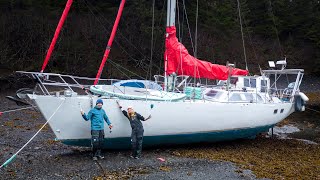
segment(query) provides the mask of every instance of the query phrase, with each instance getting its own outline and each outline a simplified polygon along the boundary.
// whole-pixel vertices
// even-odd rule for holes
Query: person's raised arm
[[[136,113],[138,119],[142,121],[146,121],[151,118],[151,115],[150,115],[146,118],[145,118],[141,115],[138,113]]]
[[[151,119],[151,114],[144,120],[146,121],[150,119]]]
[[[129,119],[127,111],[123,110],[122,111],[122,106],[120,105],[118,101],[116,101],[117,104],[119,108],[122,112],[124,116],[125,116]]]
[[[119,108],[122,109],[122,106],[120,105],[118,99],[116,102]]]

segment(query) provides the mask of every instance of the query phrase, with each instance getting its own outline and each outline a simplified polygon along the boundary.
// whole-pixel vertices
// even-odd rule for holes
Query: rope
[[[245,46],[244,37],[243,28],[241,14],[240,6],[240,2],[241,1],[237,0],[238,7],[238,11],[240,24],[241,30],[242,40],[244,55],[245,62],[246,66],[246,69],[248,72],[247,59]]]
[[[104,177],[107,178],[107,170],[104,169],[101,164],[97,161],[95,161],[95,162],[101,170],[103,174]]]
[[[306,109],[308,109],[315,112],[320,113],[320,111],[318,111],[314,109],[306,107]]]
[[[0,110],[0,115],[2,115],[4,113],[8,113],[22,110],[28,109],[35,108],[35,106],[30,106],[32,107],[28,107],[16,109],[4,111],[1,112]]]
[[[60,108],[64,102],[66,100],[63,100],[56,110],[54,112],[42,127],[36,132],[34,136],[33,135],[26,144],[21,147],[23,148],[21,148],[13,155],[6,161],[0,166],[0,169],[7,166],[11,161],[15,159],[18,153],[20,152],[33,140],[39,133],[48,123],[51,119],[56,113]]]

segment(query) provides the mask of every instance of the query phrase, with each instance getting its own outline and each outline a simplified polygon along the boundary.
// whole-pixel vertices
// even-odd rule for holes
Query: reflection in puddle
[[[293,133],[300,132],[300,129],[292,125],[285,125],[280,127],[276,126],[273,129],[273,135],[280,139],[294,139],[305,142],[307,144],[316,144],[318,143],[308,140],[304,139],[292,138],[288,137],[288,135]],[[266,137],[271,137],[272,135],[272,129],[269,129],[269,131]]]

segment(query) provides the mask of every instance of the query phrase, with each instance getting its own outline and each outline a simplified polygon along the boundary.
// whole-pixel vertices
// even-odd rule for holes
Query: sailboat
[[[41,93],[27,93],[27,97],[35,103],[49,124],[57,139],[67,145],[91,147],[90,123],[83,120],[80,114],[80,110],[89,111],[99,97],[105,101],[103,106],[114,127],[111,132],[105,127],[106,138],[104,144],[106,149],[130,148],[130,140],[131,128],[127,120],[117,106],[116,102],[119,101],[124,108],[133,106],[136,111],[145,116],[152,114],[152,119],[144,122],[144,146],[197,143],[202,142],[213,142],[255,137],[259,133],[267,131],[295,111],[303,111],[305,103],[308,99],[299,89],[304,73],[304,69],[285,69],[286,60],[276,62],[284,68],[277,70],[262,70],[260,76],[248,76],[248,71],[235,68],[233,64],[223,66],[200,60],[190,55],[186,49],[178,40],[176,36],[175,19],[176,0],[168,0],[166,39],[166,51],[164,55],[165,67],[164,82],[160,84],[160,88],[151,89],[143,87],[121,86],[121,81],[112,79],[101,79],[100,75],[111,46],[110,39],[96,78],[89,78],[51,73],[37,72],[31,72],[17,71],[30,76],[37,80],[37,88]],[[198,84],[190,84],[185,80],[190,76],[196,78],[220,79],[218,85],[210,86]],[[296,75],[295,81],[282,89],[277,86],[277,79],[285,74]],[[122,0],[115,24],[119,23],[120,16],[126,0]],[[72,5],[72,0],[68,0],[63,16],[65,19],[68,9]],[[51,86],[63,88],[63,91],[51,91]],[[89,84],[82,84],[84,80],[96,82]],[[176,82],[177,76],[181,77],[182,81]],[[111,38],[116,34],[113,30]],[[58,27],[63,25],[60,20]],[[161,98],[160,94],[165,94]]]

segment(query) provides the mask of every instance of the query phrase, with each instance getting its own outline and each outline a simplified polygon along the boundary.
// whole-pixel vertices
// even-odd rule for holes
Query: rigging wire
[[[195,54],[195,50],[193,41],[190,27],[188,19],[186,7],[185,2],[185,0],[183,0],[184,14],[185,14],[187,26],[189,31],[189,35],[190,39],[193,52],[193,54]]]
[[[195,35],[195,42],[194,57],[197,58],[197,44],[198,28],[198,18],[199,14],[198,16],[199,12],[199,0],[197,0],[196,16]],[[199,73],[200,73],[198,67],[197,63],[196,65],[195,63],[194,76],[194,84],[196,87],[196,78],[197,80],[196,76],[198,72],[199,78],[197,78],[201,81]]]
[[[110,23],[105,19],[107,18],[103,18],[105,17],[99,14],[101,13],[94,8],[94,7],[91,9],[89,6],[90,3],[87,3],[87,0],[83,0],[84,2],[85,3],[86,3],[89,10],[92,14],[93,16],[97,18],[98,21],[106,31],[108,31],[107,29],[100,20],[94,13],[92,10],[92,9],[95,9],[98,14],[110,25]],[[124,47],[122,47],[120,43],[115,39],[114,42],[115,40],[115,42],[125,54],[126,54],[139,65],[143,64],[144,68],[145,67],[148,65],[144,63],[139,60],[134,58],[126,51]],[[124,37],[125,41],[126,39],[128,43],[134,47],[135,47],[136,50],[142,55],[145,60],[146,58],[147,57],[143,55],[142,52],[141,52],[126,38],[120,33],[119,34],[123,37]],[[146,72],[148,71],[143,68],[141,69]]]
[[[124,67],[116,63],[110,59],[107,60],[112,64],[110,65],[113,65],[115,67],[122,73],[130,79],[132,77],[129,76],[118,68],[121,68],[125,70],[134,75],[135,75],[140,78],[144,80],[145,80],[143,77],[133,72],[128,69],[127,69]]]
[[[182,23],[181,32],[181,43],[183,43],[183,39],[184,29],[184,24],[185,18],[183,10],[182,12],[182,21],[181,25]]]
[[[243,28],[241,14],[240,0],[237,0],[238,8],[238,12],[240,24],[241,30],[242,40],[244,55],[245,62],[246,66],[246,70],[248,71],[247,59],[245,46],[244,37]]]
[[[87,6],[92,15],[97,18],[98,21],[105,30],[108,31],[101,21],[95,14],[93,11],[94,10],[110,27],[111,25],[111,24],[103,15],[100,11],[96,8],[87,0],[83,0],[83,1]],[[144,68],[149,66],[148,65],[148,64],[131,56],[130,53],[127,52],[123,46],[121,46],[119,42],[115,38],[115,42],[120,48],[130,59],[134,60],[137,64],[136,66],[139,66],[143,68],[141,68],[144,72],[148,73],[149,70]],[[125,39],[128,43],[130,45],[142,55],[143,59],[148,60],[148,58],[127,38],[123,35],[119,29],[117,32],[117,34],[118,34]],[[152,67],[155,68],[159,69],[160,72],[160,67],[153,64],[152,63]],[[162,19],[164,13],[164,8],[163,8],[162,9],[162,13],[160,18]],[[164,7],[165,3],[163,3],[164,5],[162,6]],[[161,24],[161,23],[162,22],[158,23]],[[155,41],[154,45],[156,43]]]
[[[276,26],[275,17],[273,11],[271,0],[269,0],[270,14],[271,14],[275,29],[275,32],[276,34],[279,47],[279,49],[282,57],[284,54],[282,48],[282,47],[279,36],[279,32]]]
[[[191,43],[193,54],[196,58],[196,45],[197,47],[196,42],[194,47],[194,44],[192,36],[191,29],[189,23],[188,16],[185,3],[185,0],[183,0],[183,13],[185,16],[186,21],[188,30]],[[196,21],[196,25],[195,38],[197,38],[197,29],[198,13],[198,0],[197,1],[197,10]],[[195,76],[196,78],[197,69],[197,65],[195,65],[194,72],[195,72],[194,76],[195,82],[196,80]],[[180,50],[180,60],[181,62],[179,63],[182,64],[182,61],[181,48]],[[180,27],[179,30],[179,36],[181,36],[180,31]],[[179,18],[178,19],[178,23],[180,23]],[[180,43],[182,43],[182,39],[181,41],[180,39]],[[183,69],[182,65],[181,66],[182,71]],[[179,38],[181,39],[181,37]]]
[[[108,59],[111,64],[112,65],[120,72],[125,75],[128,79],[130,79],[132,78],[125,73],[126,72],[120,71],[122,70],[118,67],[120,67],[129,72],[132,74],[133,74],[142,79],[145,80],[144,78],[137,74],[131,71],[116,63],[109,59]],[[137,82],[133,82],[137,85],[139,84]],[[119,90],[123,93],[118,87],[117,89]],[[146,86],[145,88],[147,88]]]
[[[183,75],[182,59],[182,47],[181,49],[182,44],[181,29],[182,26],[183,28],[183,23],[181,26],[180,19],[180,10],[179,3],[177,0],[176,5],[177,3],[177,8],[176,8],[178,13],[177,14],[178,25],[179,29],[178,34],[178,38],[180,43],[179,48],[179,55],[180,63],[177,65],[179,65],[177,69],[181,68],[181,74]]]
[[[164,8],[166,0],[163,0],[163,4],[162,11],[160,16],[159,27],[161,26],[162,18],[164,14],[164,9],[166,8]],[[159,64],[158,74],[160,74],[161,69],[163,69],[162,66],[162,62],[160,59]],[[162,47],[162,51],[160,52],[164,52],[165,50],[165,43],[163,43],[161,47]],[[157,36],[156,36],[154,44],[156,45]]]
[[[151,43],[150,62],[149,68],[150,72],[150,78],[149,78],[151,81],[152,72],[152,68],[153,52],[153,46],[154,30],[154,21],[155,17],[154,19],[155,13],[155,0],[153,0],[152,15],[152,32]],[[148,77],[148,74],[147,75]]]
[[[196,16],[196,22],[195,26],[196,24],[195,31],[195,44],[194,57],[197,58],[197,42],[198,28],[198,21],[199,7],[199,0],[197,0]]]
[[[89,8],[89,4],[95,12],[101,17],[102,17],[103,20],[111,27],[112,27],[112,23],[109,22],[97,8],[96,8],[87,0],[83,0],[87,5],[87,6],[93,15],[98,18],[92,11],[90,7]],[[117,33],[122,37],[134,48],[145,58],[147,57],[133,44],[133,43],[124,36],[120,30],[118,30]],[[103,26],[103,23],[99,20],[98,20],[104,28],[106,29],[105,26]]]
[[[255,58],[258,62],[258,58],[256,50],[254,45],[253,42],[251,35],[248,28],[246,28],[249,39],[250,43],[251,43],[252,49],[254,53]],[[243,22],[245,26],[246,27],[248,27],[246,23],[245,17],[244,19],[243,17]]]

